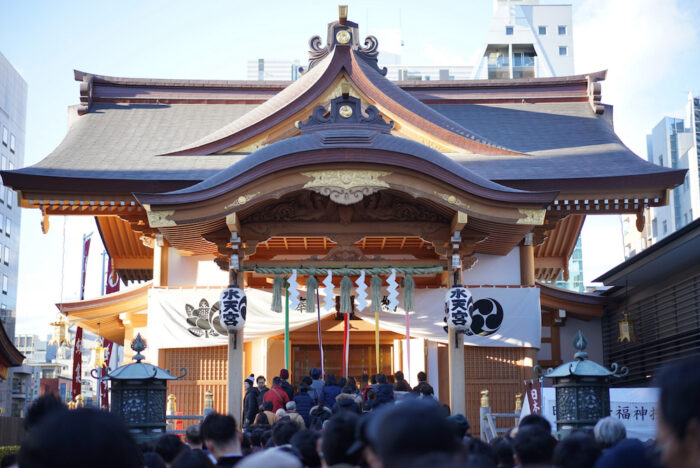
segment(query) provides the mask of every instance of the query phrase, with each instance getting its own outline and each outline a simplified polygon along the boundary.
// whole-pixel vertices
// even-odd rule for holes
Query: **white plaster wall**
[[[520,285],[521,281],[520,274],[520,247],[516,247],[504,256],[480,254],[475,254],[478,260],[476,265],[463,273],[463,280],[464,284],[473,285]]]
[[[580,329],[589,343],[586,349],[590,359],[604,366],[603,357],[602,328],[600,319],[593,319],[589,321],[580,320],[568,317],[565,324],[560,330],[560,341],[561,359],[565,362],[572,360],[575,352],[573,345],[574,338]]]
[[[213,262],[214,256],[209,255],[189,256],[181,256],[174,248],[168,248],[168,286],[175,287],[186,287],[199,286],[203,287],[214,286],[226,286],[228,281],[228,273],[222,270]]]

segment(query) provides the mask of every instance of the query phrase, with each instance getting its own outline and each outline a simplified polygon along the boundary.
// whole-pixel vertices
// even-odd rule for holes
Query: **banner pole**
[[[290,347],[289,324],[289,285],[285,279],[285,329],[284,333],[285,347],[285,367],[288,371],[290,368]]]

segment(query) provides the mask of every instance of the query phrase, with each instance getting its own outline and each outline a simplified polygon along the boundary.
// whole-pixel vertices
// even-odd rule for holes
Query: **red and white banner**
[[[120,279],[118,274],[113,268],[113,262],[111,258],[108,261],[108,268],[107,273],[105,290],[105,294],[109,294],[120,291]]]
[[[82,372],[82,352],[83,330],[81,327],[77,327],[73,355],[73,363],[72,384],[71,399],[74,401],[77,396],[81,394],[82,390],[81,386]]]
[[[81,276],[80,291],[80,300],[84,300],[84,296],[86,279],[87,261],[91,242],[91,237],[92,233],[83,236],[83,243],[82,266]]]
[[[103,341],[103,345],[106,349],[103,351],[105,352],[104,361],[105,363],[101,370],[101,377],[105,377],[107,373],[107,369],[111,361],[114,343],[109,340],[105,339]],[[100,392],[100,408],[108,408],[109,404],[108,389],[108,385],[106,380],[101,380],[99,386]]]
[[[541,386],[538,380],[530,380],[525,382],[526,388],[527,400],[529,405],[530,413],[533,414],[542,414],[542,403]]]

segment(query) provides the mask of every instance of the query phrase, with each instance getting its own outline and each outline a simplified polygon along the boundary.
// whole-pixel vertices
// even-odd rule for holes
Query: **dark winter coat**
[[[361,414],[361,410],[359,405],[355,402],[351,395],[341,394],[337,400],[333,408],[333,415],[343,411],[348,411],[353,412],[359,415]],[[346,398],[341,396],[346,395]]]
[[[286,380],[282,380],[281,387],[287,394],[289,398],[290,402],[294,397],[294,389],[292,385]]]
[[[377,398],[375,406],[383,404],[392,402],[394,399],[393,386],[389,384],[377,384],[374,388]]]
[[[268,390],[269,392],[269,388],[265,386],[261,391],[258,387],[257,388],[259,393],[257,398],[258,406],[259,408],[262,404],[264,395]]]
[[[247,390],[244,398],[243,411],[243,419],[244,424],[253,424],[253,423],[258,412],[258,398],[260,393],[256,387],[252,387]]]
[[[302,417],[307,427],[309,427],[310,422],[310,418],[309,413],[311,409],[315,404],[312,397],[310,396],[308,392],[300,392],[299,394],[295,395],[293,400],[296,404],[296,410]]]
[[[336,397],[341,393],[341,387],[337,385],[325,385],[321,393],[321,399],[326,407],[330,409],[334,407],[336,401]]]

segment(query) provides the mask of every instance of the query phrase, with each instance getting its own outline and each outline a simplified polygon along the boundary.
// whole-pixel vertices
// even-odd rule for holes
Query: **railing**
[[[202,421],[207,415],[214,411],[213,394],[210,390],[205,393],[203,415],[184,415],[176,413],[176,397],[172,394],[168,396],[168,400],[166,414],[167,427],[166,432],[171,434],[184,435],[186,431],[183,425],[178,424],[178,421],[195,421],[198,423]]]
[[[480,438],[485,441],[489,442],[500,435],[505,433],[510,429],[497,427],[496,419],[511,419],[513,423],[512,425],[516,426],[519,420],[522,406],[522,394],[515,394],[515,411],[512,413],[492,413],[489,401],[488,390],[481,390],[481,396],[480,419]]]

